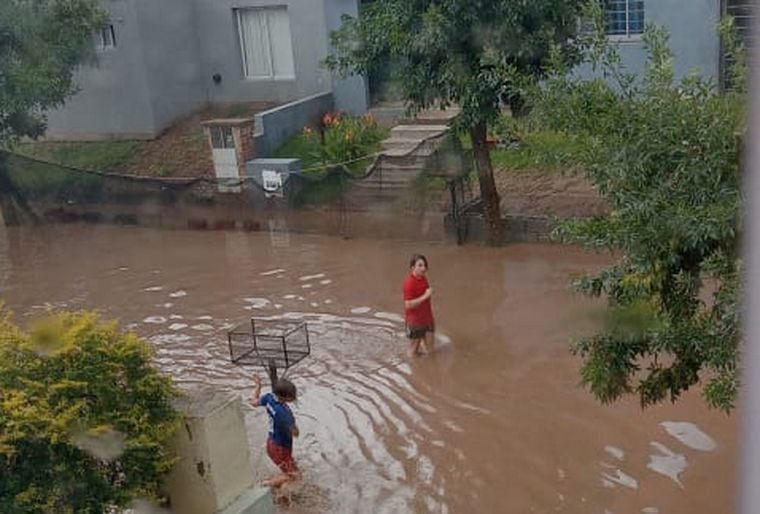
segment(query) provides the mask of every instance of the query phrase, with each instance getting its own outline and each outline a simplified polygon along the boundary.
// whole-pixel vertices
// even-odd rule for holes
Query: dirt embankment
[[[562,174],[555,172],[510,173],[497,171],[495,175],[496,185],[501,198],[501,209],[503,214],[512,215],[571,218],[569,217],[589,217],[602,214],[608,211],[608,205],[595,188],[585,177],[577,173]]]
[[[270,102],[252,102],[241,104],[213,106],[194,113],[174,124],[154,140],[143,142],[139,145],[137,155],[120,169],[112,170],[117,172],[150,176],[199,176],[213,173],[213,164],[209,147],[201,125],[202,121],[217,118],[242,117],[252,117],[257,113],[277,105]]]

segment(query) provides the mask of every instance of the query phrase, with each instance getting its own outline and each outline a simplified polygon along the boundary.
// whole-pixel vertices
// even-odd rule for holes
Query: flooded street
[[[730,417],[707,409],[695,391],[677,403],[641,411],[634,398],[603,407],[579,386],[579,361],[567,351],[570,338],[589,327],[601,304],[568,292],[567,283],[574,276],[602,267],[610,258],[567,247],[544,245],[515,245],[497,249],[268,233],[165,231],[137,228],[68,225],[37,228],[0,228],[0,296],[22,324],[52,308],[97,308],[153,343],[159,365],[185,387],[208,385],[250,396],[254,369],[230,365],[226,329],[250,316],[284,316],[308,321],[313,354],[287,374],[299,388],[300,398],[293,408],[303,436],[295,441],[294,454],[308,481],[321,496],[305,512],[564,513],[716,514],[734,511],[737,413]],[[409,256],[417,251],[428,255],[439,342],[437,353],[410,363],[405,356],[401,293]],[[246,407],[247,430],[256,447],[266,431],[266,413]],[[254,452],[254,467],[267,459]]]

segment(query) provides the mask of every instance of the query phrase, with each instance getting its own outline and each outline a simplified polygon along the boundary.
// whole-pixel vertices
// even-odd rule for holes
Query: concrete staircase
[[[414,182],[425,170],[431,157],[440,146],[450,130],[449,125],[459,111],[452,109],[444,111],[438,110],[425,111],[413,119],[407,119],[392,128],[388,139],[381,142],[383,150],[371,167],[366,178],[354,181],[348,192],[348,200],[354,207],[365,209],[385,205],[404,196],[412,187]]]

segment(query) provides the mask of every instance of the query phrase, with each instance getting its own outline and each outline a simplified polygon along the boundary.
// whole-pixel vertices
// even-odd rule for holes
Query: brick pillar
[[[254,119],[248,119],[233,127],[236,146],[236,150],[240,176],[245,178],[246,174],[246,163],[255,158],[256,154],[255,150],[254,133]]]

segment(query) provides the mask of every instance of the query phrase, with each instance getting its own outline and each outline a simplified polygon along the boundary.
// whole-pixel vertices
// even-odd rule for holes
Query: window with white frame
[[[604,16],[605,35],[625,38],[639,35],[644,32],[644,23],[645,19],[644,0],[602,0]]]
[[[243,61],[244,74],[248,79],[294,79],[295,75],[291,36],[288,12],[284,6],[273,8],[260,8],[236,9]]]
[[[111,49],[116,47],[116,41],[114,25],[112,24],[105,24],[101,29],[99,35],[99,48],[103,50],[107,49]]]

